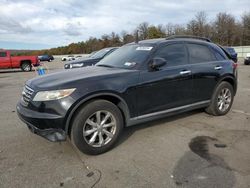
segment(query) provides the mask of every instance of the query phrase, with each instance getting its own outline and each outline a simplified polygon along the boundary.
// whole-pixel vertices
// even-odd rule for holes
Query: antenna
[[[135,43],[138,43],[139,41],[139,31],[137,29],[136,31],[135,35],[136,33],[135,38]]]

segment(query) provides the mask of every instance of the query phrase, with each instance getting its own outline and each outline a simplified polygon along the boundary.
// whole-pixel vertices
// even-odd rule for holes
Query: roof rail
[[[174,39],[183,38],[191,38],[195,39],[202,40],[209,42],[213,42],[208,38],[203,37],[188,35],[173,35],[168,37],[167,36],[166,40]]]

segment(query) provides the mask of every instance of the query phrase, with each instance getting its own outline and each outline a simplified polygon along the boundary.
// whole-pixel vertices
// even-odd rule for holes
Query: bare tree
[[[175,25],[174,26],[174,35],[183,35],[187,34],[185,27],[181,25],[177,24]]]
[[[165,28],[166,28],[166,35],[169,36],[173,35],[174,33],[174,25],[172,23],[168,23]]]
[[[246,13],[242,16],[242,45],[249,45],[250,43],[250,12]]]
[[[144,40],[148,38],[148,30],[149,24],[146,22],[144,22],[140,24],[139,25],[137,28],[137,29],[139,32],[139,36],[140,40]]]
[[[214,29],[214,40],[220,44],[223,45],[228,45],[230,46],[234,44],[234,39],[236,31],[235,28],[237,27],[236,24],[235,19],[231,14],[223,13],[219,13],[218,15],[217,13],[216,19],[213,25]]]
[[[129,32],[123,31],[122,31],[121,35],[122,39],[122,43],[125,44],[132,42],[136,41],[135,40],[135,37],[131,34],[127,33]]]
[[[157,27],[158,32],[160,33],[160,37],[163,37],[161,38],[166,37],[166,28],[161,24],[160,23]]]
[[[207,16],[205,12],[203,11],[196,13],[194,20],[193,18],[187,25],[187,33],[192,35],[199,36],[209,37],[210,26],[209,25],[207,21]]]

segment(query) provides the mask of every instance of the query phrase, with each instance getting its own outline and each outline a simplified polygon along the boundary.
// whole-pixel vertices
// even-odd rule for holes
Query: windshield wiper
[[[99,64],[96,66],[106,67],[113,68],[115,67],[110,65],[104,64]]]

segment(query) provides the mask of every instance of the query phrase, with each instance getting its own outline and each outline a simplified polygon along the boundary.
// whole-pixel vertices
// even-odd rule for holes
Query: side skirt
[[[154,120],[169,116],[174,115],[188,111],[205,107],[209,106],[210,100],[205,100],[207,101],[203,101],[191,104],[178,107],[165,110],[157,112],[155,112],[148,114],[143,115],[132,118],[131,118],[127,121],[127,125],[125,126],[131,126],[137,124]]]

